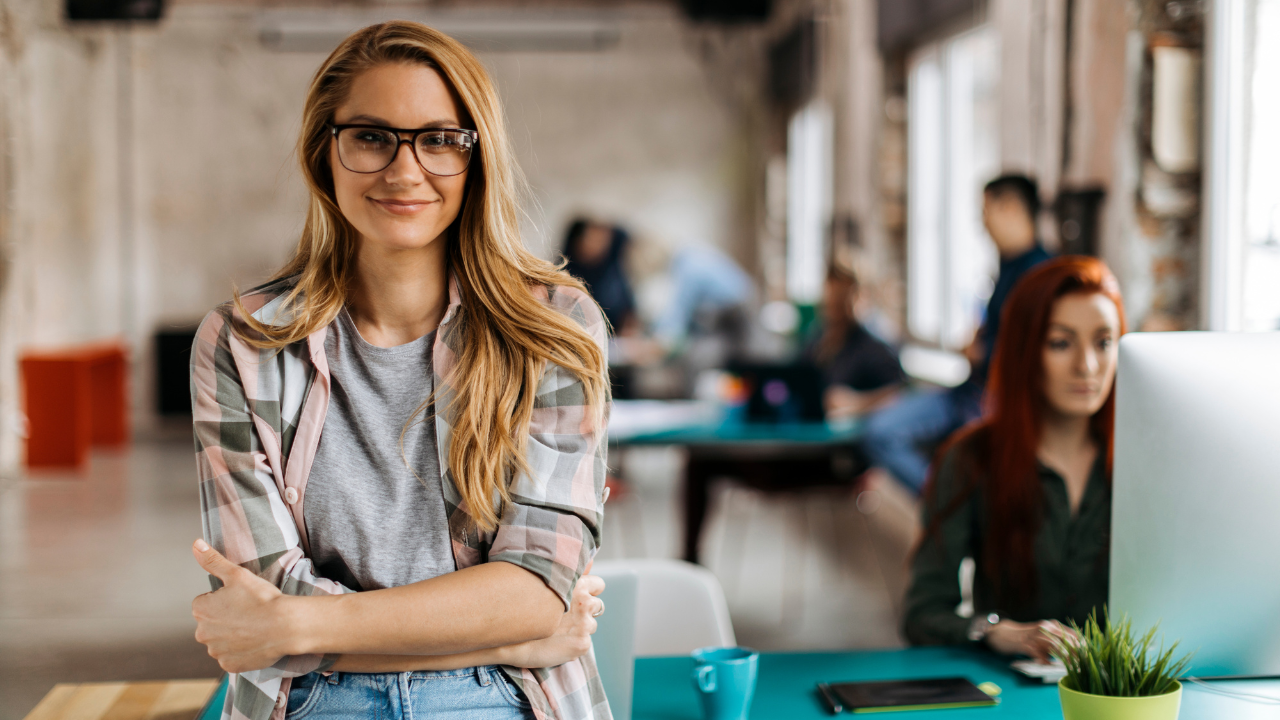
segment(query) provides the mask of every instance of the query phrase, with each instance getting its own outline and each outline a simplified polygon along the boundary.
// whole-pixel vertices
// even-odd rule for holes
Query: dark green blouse
[[[1032,550],[1038,573],[1038,591],[1031,600],[1016,607],[1001,607],[995,592],[995,584],[983,563],[983,541],[987,513],[980,482],[954,513],[942,522],[937,535],[924,539],[912,563],[912,582],[906,598],[904,633],[910,644],[966,644],[970,620],[955,614],[961,599],[958,577],[960,563],[967,556],[977,561],[973,594],[975,614],[999,613],[1001,617],[1024,622],[1052,619],[1083,624],[1092,609],[1106,604],[1108,591],[1111,490],[1106,474],[1105,458],[1101,455],[1093,467],[1077,514],[1072,517],[1065,481],[1058,473],[1040,464],[1037,469],[1043,488],[1043,520]],[[926,500],[921,515],[926,529],[941,509],[946,508],[972,480],[973,464],[957,459],[964,449],[955,448],[942,460],[932,501]]]

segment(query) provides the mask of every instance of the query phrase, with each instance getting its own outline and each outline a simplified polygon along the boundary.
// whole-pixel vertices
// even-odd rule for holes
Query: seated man
[[[881,340],[870,333],[857,319],[854,309],[859,289],[858,281],[854,273],[833,263],[829,267],[824,287],[822,316],[819,332],[806,346],[804,356],[821,370],[824,382],[823,404],[828,420],[841,420],[860,416],[884,405],[895,397],[905,377],[895,351]]]
[[[990,355],[997,341],[1004,301],[1023,274],[1050,257],[1037,239],[1036,225],[1040,204],[1037,186],[1033,180],[1021,175],[1005,175],[992,180],[984,188],[983,221],[1000,255],[999,274],[987,307],[985,318],[966,354],[971,364],[971,376],[957,388],[908,396],[869,417],[862,443],[871,460],[919,495],[924,485],[930,461],[929,450],[961,426],[979,417]]]

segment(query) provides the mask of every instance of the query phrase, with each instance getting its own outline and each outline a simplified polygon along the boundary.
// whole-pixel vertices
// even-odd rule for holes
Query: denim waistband
[[[332,671],[323,679],[334,685],[346,682],[358,682],[363,684],[378,685],[396,682],[403,677],[413,680],[424,680],[475,676],[481,685],[487,685],[496,674],[504,672],[496,664],[449,670],[400,672],[396,673],[356,673],[341,671]]]

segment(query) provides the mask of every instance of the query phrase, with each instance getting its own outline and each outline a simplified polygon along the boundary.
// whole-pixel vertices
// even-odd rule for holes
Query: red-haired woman
[[[1101,261],[1086,257],[1062,257],[1039,265],[1019,282],[1006,304],[988,391],[986,416],[957,433],[944,447],[923,503],[924,536],[913,560],[911,587],[907,596],[904,631],[911,644],[985,643],[996,652],[1047,660],[1050,642],[1044,631],[1063,632],[1060,623],[1072,618],[1081,623],[1092,609],[1106,602],[1109,570],[1110,487],[1117,338],[1126,331],[1123,307],[1116,279]],[[964,557],[975,559],[972,620],[955,613],[962,598],[957,573]]]

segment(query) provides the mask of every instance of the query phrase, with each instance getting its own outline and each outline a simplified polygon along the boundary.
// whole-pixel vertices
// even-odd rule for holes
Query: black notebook
[[[845,710],[857,713],[992,706],[998,704],[998,700],[986,694],[967,679],[960,677],[948,677],[916,680],[877,682],[835,683],[828,686],[842,703]]]

